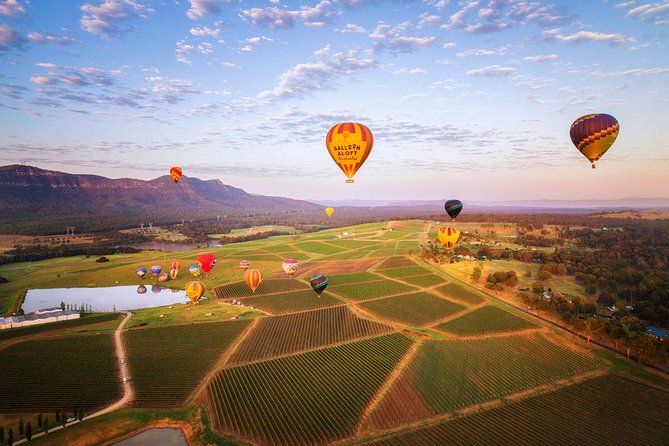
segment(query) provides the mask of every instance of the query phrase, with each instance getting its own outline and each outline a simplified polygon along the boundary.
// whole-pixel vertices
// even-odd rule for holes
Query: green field
[[[194,390],[201,379],[214,364],[228,346],[249,325],[249,321],[232,321],[220,323],[205,323],[152,328],[132,329],[123,334],[127,347],[128,361],[135,390],[135,407],[177,407],[183,405],[184,401]]]
[[[576,384],[549,393],[536,396],[484,412],[473,414],[404,433],[367,444],[378,446],[463,446],[478,445],[482,446],[507,444],[520,445],[609,445],[616,446],[669,444],[669,393],[612,375],[607,375]]]
[[[368,272],[361,272],[357,273],[353,273],[333,275],[328,276],[329,282],[329,287],[337,287],[342,285],[366,282],[378,281],[385,280],[384,278],[378,275]]]
[[[265,279],[260,285],[254,293],[244,281],[236,282],[220,286],[214,288],[213,291],[218,298],[225,299],[236,299],[259,296],[298,290],[304,290],[311,289],[309,285],[297,279]]]
[[[420,266],[407,266],[409,267],[404,267],[389,269],[385,269],[379,272],[386,276],[394,278],[404,278],[413,276],[424,275],[430,274],[430,271]]]
[[[392,327],[357,317],[347,306],[339,306],[330,308],[282,316],[268,317],[260,319],[258,324],[230,358],[227,364],[237,364],[292,353],[336,343],[352,340],[356,338],[381,334],[392,330]]]
[[[14,328],[0,331],[0,342],[25,336],[62,330],[64,332],[71,333],[81,331],[88,331],[82,327],[91,328],[86,326],[95,326],[95,328],[100,328],[104,325],[104,327],[112,330],[119,320],[119,314],[115,313],[103,313],[99,314],[94,313],[88,314],[76,319],[25,327]],[[104,324],[112,321],[116,322],[112,324]]]
[[[442,284],[448,283],[448,281],[441,277],[433,274],[427,274],[429,275],[416,276],[401,278],[403,281],[419,287],[425,287],[427,288]]]
[[[392,257],[385,260],[377,266],[376,270],[381,270],[398,268],[405,267],[415,267],[416,263],[403,256],[399,256],[397,257]]]
[[[398,380],[370,417],[370,424],[378,428],[386,428],[401,422],[411,422],[416,414],[422,415],[420,408],[428,413],[445,413],[476,404],[496,399],[550,382],[599,368],[604,364],[591,354],[568,349],[548,340],[542,335],[536,333],[528,335],[469,340],[424,341],[410,364],[404,371],[406,375],[404,380]]]
[[[382,319],[401,322],[408,325],[417,326],[423,326],[428,325],[464,309],[464,306],[437,296],[427,292],[416,292],[418,293],[407,294],[364,302],[358,305],[362,308],[371,312]]]
[[[417,291],[417,288],[391,280],[384,280],[382,281],[369,282],[365,283],[344,285],[338,286],[332,290],[336,294],[352,300],[361,301],[365,300]]]
[[[537,325],[523,318],[514,315],[498,307],[490,305],[486,305],[473,311],[434,327],[439,330],[463,336],[473,336],[492,333],[523,330],[533,328],[537,328]]]
[[[282,314],[341,305],[345,303],[334,297],[326,291],[319,296],[312,289],[308,290],[288,292],[279,294],[263,295],[244,299],[243,303],[247,306],[255,307],[270,314]]]
[[[475,305],[486,301],[482,294],[476,291],[471,291],[467,289],[462,285],[457,283],[449,283],[449,284],[436,288],[436,290],[447,297],[469,304]]]
[[[208,390],[213,407],[213,421],[216,426],[256,442],[278,445],[302,445],[329,442],[351,435],[365,407],[411,344],[409,339],[399,334],[391,334],[333,347],[248,365],[223,369],[209,385]]]
[[[325,255],[335,254],[347,249],[343,247],[331,245],[327,243],[323,243],[315,241],[306,241],[304,242],[295,243],[295,246],[299,249],[311,253]]]
[[[109,405],[121,397],[120,379],[114,350],[112,333],[69,336],[51,339],[29,340],[12,345],[0,350],[1,377],[0,384],[0,412],[48,412],[56,410],[64,410],[71,411],[74,405],[90,413],[94,409]]]

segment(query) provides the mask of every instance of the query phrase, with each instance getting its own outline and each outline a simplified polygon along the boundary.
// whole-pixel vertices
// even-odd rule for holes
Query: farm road
[[[124,395],[119,401],[99,411],[85,417],[84,420],[86,420],[114,411],[123,407],[129,403],[134,397],[134,390],[130,376],[127,360],[126,350],[122,338],[122,330],[132,315],[132,312],[127,312],[123,320],[114,332],[114,336],[117,359],[121,366],[119,372],[122,383],[124,377],[128,377],[128,382],[123,384],[124,388]],[[64,428],[62,425],[52,427],[48,432],[53,432]],[[32,436],[33,439],[46,435],[43,431]],[[25,439],[14,442],[14,445],[19,445],[27,442]],[[77,420],[67,424],[69,425],[80,423]],[[126,358],[122,364],[120,358]]]

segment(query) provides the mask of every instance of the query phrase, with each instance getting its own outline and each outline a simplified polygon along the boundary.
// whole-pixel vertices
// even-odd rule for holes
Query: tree
[[[49,421],[48,417],[45,417],[44,422],[44,430],[47,435],[49,431]]]
[[[2,426],[0,426],[0,443],[4,443],[5,437],[4,427]]]
[[[539,294],[543,293],[544,289],[543,283],[539,281],[535,281],[532,285],[532,289],[533,293],[538,294]]]
[[[601,292],[597,299],[597,303],[605,307],[610,307],[614,305],[615,304],[615,300],[613,296],[610,293],[606,292]]]
[[[472,282],[476,283],[479,282],[482,272],[480,267],[479,266],[475,266],[475,267],[473,270],[470,278]]]
[[[540,269],[542,270],[539,270],[536,277],[540,280],[542,281],[550,279],[552,276],[552,274],[548,271],[544,269]]]
[[[19,419],[18,426],[18,431],[19,435],[23,435],[24,433],[24,423],[22,417]]]
[[[32,427],[30,422],[28,422],[26,426],[25,433],[25,434],[27,441],[30,441],[32,437]]]
[[[8,435],[7,442],[8,446],[13,446],[14,440],[14,435],[12,427],[11,429],[10,427],[8,431]]]
[[[43,424],[43,417],[42,413],[39,413],[37,418],[38,428],[41,429]]]
[[[639,333],[635,337],[632,344],[637,353],[638,361],[639,366],[643,362],[652,362],[652,359],[656,352],[657,348],[655,341],[653,337],[646,333]]]
[[[60,421],[60,411],[56,411],[55,414],[55,419],[58,424]]]
[[[80,408],[78,417],[79,421],[83,421],[84,415],[85,417],[83,410],[81,409]]]
[[[606,324],[604,320],[599,318],[591,318],[586,318],[584,325],[585,331],[587,338],[587,343],[589,343],[593,335],[594,335],[600,332],[604,329]]]
[[[532,277],[532,270],[529,268],[527,268],[525,273],[525,277],[530,278]]]
[[[66,303],[65,305],[64,301],[61,301],[60,306],[63,311],[65,311],[66,307]]]

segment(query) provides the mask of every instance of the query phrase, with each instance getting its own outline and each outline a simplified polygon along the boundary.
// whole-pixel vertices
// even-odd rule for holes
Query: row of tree
[[[44,430],[47,435],[51,427],[61,425],[64,427],[67,425],[69,417],[65,411],[55,411],[55,424],[52,426],[50,423],[49,417],[39,413],[36,418],[37,429],[34,433],[31,421],[24,423],[23,417],[19,418],[17,429],[18,437],[15,439],[13,427],[8,427],[6,435],[4,426],[0,425],[0,445],[4,444],[6,440],[8,446],[12,446],[16,440],[24,438],[29,442],[32,438],[33,434]],[[72,418],[82,421],[85,415],[82,409],[79,409],[75,406],[72,413]]]

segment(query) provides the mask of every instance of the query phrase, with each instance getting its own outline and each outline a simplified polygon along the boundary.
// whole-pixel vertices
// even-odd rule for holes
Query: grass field
[[[398,268],[405,267],[413,267],[417,266],[416,263],[405,257],[400,256],[396,257],[392,257],[385,260],[377,266],[376,270],[382,270]]]
[[[498,408],[439,423],[432,426],[411,431],[367,444],[378,446],[455,446],[512,444],[517,445],[598,445],[627,446],[631,444],[643,444],[652,445],[669,444],[669,419],[666,414],[669,409],[669,394],[616,376],[606,375],[566,387],[556,391],[526,399]],[[650,406],[656,410],[647,410]]]
[[[265,279],[256,290],[254,293],[245,282],[241,281],[228,284],[216,287],[213,290],[217,297],[223,299],[237,299],[291,291],[306,290],[310,289],[309,285],[297,279]]]
[[[335,293],[349,299],[360,301],[398,294],[403,294],[419,290],[417,288],[391,280],[384,280],[357,284],[351,284],[338,286],[332,290]]]
[[[243,303],[248,306],[253,306],[272,315],[291,313],[299,311],[311,310],[341,305],[344,303],[326,291],[319,296],[312,289],[307,290],[289,292],[278,294],[264,295],[244,299]]]
[[[420,266],[407,266],[409,267],[404,267],[389,269],[385,269],[379,272],[384,275],[389,277],[396,278],[403,278],[421,275],[425,275],[430,274],[430,271]]]
[[[424,292],[407,294],[364,302],[358,305],[362,308],[371,312],[382,319],[401,322],[408,325],[417,326],[423,326],[428,325],[464,309],[464,306],[442,298],[430,293]]]
[[[447,280],[439,276],[432,274],[428,274],[426,275],[416,276],[401,278],[403,281],[415,286],[421,287],[432,287],[437,285],[449,283]]]
[[[514,315],[498,307],[491,305],[486,305],[464,315],[434,327],[439,330],[463,336],[471,336],[509,331],[515,331],[533,328],[537,328],[537,325],[523,318]]]
[[[481,293],[468,290],[464,286],[457,283],[449,283],[449,284],[436,288],[437,291],[445,296],[468,304],[476,305],[481,303],[486,300]]]
[[[128,364],[130,368],[136,397],[134,405],[138,407],[177,407],[183,404],[185,399],[192,393],[200,380],[214,364],[228,346],[248,325],[250,321],[232,321],[220,323],[179,325],[167,327],[132,329],[124,333],[128,356]]]
[[[356,338],[381,334],[392,330],[392,327],[357,317],[346,305],[330,308],[282,316],[262,318],[252,332],[229,359],[228,364],[237,364],[300,351],[351,340]]]
[[[207,388],[214,411],[213,419],[216,426],[254,441],[276,445],[301,445],[330,442],[351,435],[365,407],[411,344],[409,339],[399,334],[392,334],[296,355],[253,364],[225,369],[218,374]]]
[[[78,319],[69,320],[32,326],[9,329],[0,331],[0,341],[4,341],[30,335],[59,331],[67,333],[81,331],[83,327],[93,325],[98,329],[102,323],[114,321],[115,323],[104,328],[113,329],[119,320],[119,314],[115,313],[106,313],[94,314],[87,314]]]
[[[90,413],[94,409],[110,404],[121,397],[121,392],[112,334],[99,334],[81,335],[39,340],[27,340],[0,350],[0,364],[2,364],[0,384],[0,412],[50,412],[56,410],[64,410],[71,411],[74,405]]]
[[[333,275],[328,276],[329,282],[329,287],[337,287],[343,285],[352,284],[356,284],[364,282],[368,282],[385,280],[384,278],[378,275],[368,272],[362,272],[358,273],[353,273]]]

